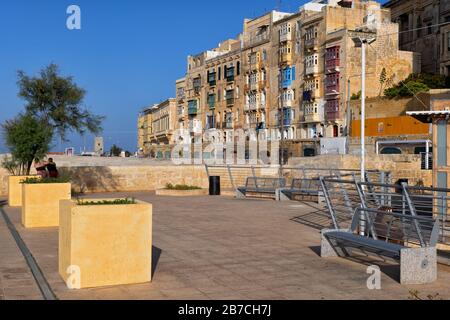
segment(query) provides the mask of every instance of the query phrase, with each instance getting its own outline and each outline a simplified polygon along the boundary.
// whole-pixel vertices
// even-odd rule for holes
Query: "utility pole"
[[[362,71],[361,76],[362,77],[361,82],[361,182],[366,182],[365,176],[366,170],[365,162],[366,160],[366,151],[365,130],[366,96],[366,53],[367,45],[373,43],[376,39],[376,34],[364,32],[365,33],[352,38],[355,43],[356,47],[361,47],[361,67]]]
[[[361,40],[362,46],[361,45],[362,53],[362,59],[361,57],[362,64],[362,68],[361,91],[361,180],[364,184],[365,181],[365,158],[366,154],[365,127],[365,110],[366,104],[365,106],[366,90],[366,48],[367,42],[366,38]]]

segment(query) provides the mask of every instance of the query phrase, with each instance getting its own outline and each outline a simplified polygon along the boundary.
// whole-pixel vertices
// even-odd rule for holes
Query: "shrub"
[[[133,198],[125,198],[121,199],[107,200],[95,201],[83,200],[77,199],[77,205],[84,206],[90,206],[109,205],[128,205],[135,204],[137,203],[135,199]]]
[[[194,190],[201,190],[202,188],[196,186],[184,185],[174,185],[169,183],[169,184],[166,185],[166,189],[169,190],[177,190],[181,191]]]
[[[351,100],[360,100],[361,98],[362,93],[360,90],[358,93],[354,94],[351,96]]]
[[[425,84],[420,82],[414,81],[410,81],[405,83],[401,82],[400,84],[393,87],[385,90],[385,94],[388,98],[409,97],[413,96],[418,93],[423,92],[427,92],[431,89]]]
[[[446,77],[442,75],[436,75],[423,73],[421,74],[412,74],[407,78],[399,83],[389,88],[384,91],[385,95],[389,98],[406,97],[410,97],[420,92],[427,92],[431,89],[439,89],[450,88],[450,77]]]
[[[37,178],[39,177],[33,178],[27,178],[20,183],[24,184],[48,184],[69,183],[71,178],[63,176],[62,177],[54,178]]]

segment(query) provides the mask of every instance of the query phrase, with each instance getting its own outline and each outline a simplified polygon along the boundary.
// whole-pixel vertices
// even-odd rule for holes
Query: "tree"
[[[379,81],[380,83],[380,91],[379,96],[381,96],[385,87],[386,81],[388,80],[387,77],[387,73],[386,68],[383,68],[381,72]]]
[[[390,98],[403,97],[410,97],[420,92],[427,92],[431,89],[442,89],[450,87],[450,78],[442,75],[438,75],[428,74],[423,73],[421,74],[412,74],[407,78],[399,83],[390,87],[384,91],[386,96]]]
[[[46,122],[49,126],[53,128],[64,141],[68,131],[72,130],[83,135],[86,131],[96,134],[101,131],[101,123],[104,117],[91,114],[83,105],[83,101],[85,96],[85,90],[77,86],[74,82],[72,77],[63,77],[59,75],[58,65],[52,64],[41,70],[38,77],[31,77],[27,75],[22,71],[18,72],[19,97],[23,98],[26,102],[26,112]]]
[[[13,174],[18,175],[29,175],[32,164],[35,158],[42,158],[48,153],[53,135],[53,130],[47,123],[28,114],[21,114],[12,120],[8,120],[1,126],[4,133],[5,143],[11,153],[12,157],[5,160],[2,165]]]
[[[420,82],[414,81],[410,81],[385,90],[385,95],[389,98],[395,98],[400,97],[400,98],[413,96],[418,93],[423,92],[427,92],[431,89],[425,84]]]
[[[114,144],[111,148],[110,151],[111,156],[117,157],[121,156],[122,150],[122,149]]]

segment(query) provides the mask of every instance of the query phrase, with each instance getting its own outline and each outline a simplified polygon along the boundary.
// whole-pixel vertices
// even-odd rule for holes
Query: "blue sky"
[[[103,134],[107,149],[114,143],[132,152],[136,149],[136,128],[137,114],[141,108],[174,96],[176,79],[183,77],[186,69],[186,56],[212,48],[221,41],[237,35],[242,29],[243,19],[257,16],[276,7],[279,0],[227,0],[225,6],[223,1],[205,0],[180,1],[116,0],[15,0],[0,2],[0,123],[13,117],[23,109],[24,102],[17,97],[16,74],[19,69],[34,75],[43,67],[53,62],[59,65],[63,74],[74,76],[76,82],[88,92],[84,103],[92,112],[106,116]],[[81,7],[82,13],[82,30],[69,31],[66,27],[66,8],[73,3]],[[89,135],[84,138],[71,134],[71,142],[61,144],[55,141],[54,150],[60,150],[66,146],[75,146],[78,152],[85,142],[88,149],[93,143],[93,137]],[[281,10],[293,12],[306,1],[281,0]],[[0,138],[0,153],[6,150]]]

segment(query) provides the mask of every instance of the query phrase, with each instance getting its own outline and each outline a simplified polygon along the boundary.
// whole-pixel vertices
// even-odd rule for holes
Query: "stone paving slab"
[[[313,206],[296,203],[254,200],[241,200],[225,197],[206,197],[184,198],[158,197],[149,193],[126,193],[89,196],[96,198],[132,197],[152,203],[154,210],[154,258],[158,261],[152,283],[135,285],[69,291],[58,274],[58,228],[26,230],[20,225],[20,209],[5,208],[29,248],[35,257],[56,295],[61,299],[133,299],[154,300],[177,299],[277,299],[409,299],[411,290],[417,290],[424,296],[439,293],[442,298],[450,298],[450,271],[449,267],[439,266],[439,282],[423,286],[401,286],[398,282],[399,265],[383,265],[382,290],[373,292],[367,289],[367,266],[375,262],[369,260],[365,264],[340,258],[322,259],[317,255],[320,248],[320,229],[305,225],[305,219],[315,219],[323,224],[323,213]]]
[[[42,296],[40,291],[25,260],[9,230],[2,216],[0,214],[0,300],[41,300]]]

